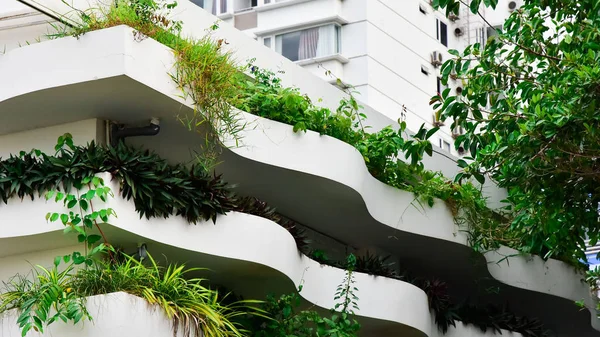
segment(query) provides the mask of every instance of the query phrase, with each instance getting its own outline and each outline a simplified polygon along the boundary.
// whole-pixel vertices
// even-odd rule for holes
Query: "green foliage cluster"
[[[6,204],[11,197],[21,198],[40,196],[47,191],[58,189],[68,192],[74,187],[81,187],[76,183],[102,172],[108,172],[121,183],[121,195],[126,199],[133,199],[138,214],[147,218],[156,217],[166,218],[174,214],[182,216],[192,223],[212,219],[214,222],[218,214],[223,214],[236,208],[234,196],[223,181],[218,177],[212,177],[197,165],[190,168],[180,165],[170,165],[154,153],[128,147],[122,144],[116,147],[101,147],[92,142],[87,146],[74,146],[60,147],[53,157],[39,151],[21,152],[19,156],[12,156],[0,162],[0,197]]]
[[[308,97],[300,93],[298,89],[282,87],[280,80],[274,72],[257,67],[251,63],[247,66],[255,80],[245,78],[240,80],[240,98],[238,102],[238,108],[256,115],[289,124],[294,126],[294,131],[304,131],[309,130],[333,137],[354,146],[362,155],[369,171],[375,178],[389,185],[412,192],[417,196],[416,202],[433,206],[436,199],[442,199],[450,208],[457,223],[469,233],[471,247],[479,251],[483,251],[498,248],[501,244],[516,248],[520,238],[520,233],[511,230],[508,220],[488,208],[480,189],[466,181],[459,183],[449,181],[439,173],[426,170],[420,161],[425,154],[431,155],[433,151],[432,143],[428,140],[438,129],[426,130],[423,126],[415,135],[409,135],[406,131],[406,124],[401,121],[398,131],[389,126],[377,132],[369,133],[364,126],[366,116],[360,113],[360,107],[352,95],[340,102],[340,106],[336,112],[332,112],[328,109],[315,106]],[[476,180],[483,183],[483,175],[476,175]],[[406,161],[398,157],[403,153]],[[467,165],[463,160],[458,164]]]
[[[205,152],[208,166],[214,161],[210,154],[216,155],[219,150],[218,140],[226,137],[238,139],[238,132],[245,127],[231,109],[232,105],[244,111],[292,125],[295,132],[310,130],[339,139],[355,147],[363,156],[369,170],[376,178],[389,185],[413,192],[418,196],[417,202],[423,202],[431,206],[437,198],[444,200],[451,208],[458,223],[469,230],[472,246],[478,250],[494,249],[502,244],[514,247],[519,234],[510,230],[509,222],[485,207],[485,200],[479,190],[469,183],[457,184],[447,181],[440,174],[427,171],[420,162],[424,154],[432,155],[433,147],[429,139],[438,129],[427,130],[423,126],[416,134],[409,136],[406,132],[406,124],[401,121],[399,130],[388,127],[378,132],[367,133],[363,124],[366,116],[360,112],[361,107],[352,95],[341,101],[338,109],[334,112],[326,108],[319,107],[297,89],[284,87],[275,73],[261,69],[251,63],[246,67],[253,79],[248,77],[232,62],[231,55],[220,48],[225,41],[211,39],[209,35],[200,40],[183,39],[180,35],[181,25],[158,13],[162,10],[172,8],[173,4],[159,5],[153,1],[129,0],[120,0],[103,13],[82,13],[83,24],[75,29],[74,34],[78,35],[90,31],[125,24],[137,29],[141,37],[150,37],[172,48],[177,56],[176,72],[171,75],[187,97],[194,101],[196,110],[192,116],[179,116],[191,130],[208,132]],[[476,174],[475,178],[481,182],[484,176]],[[403,152],[406,161],[397,157]],[[197,214],[192,214],[188,219],[195,218]]]
[[[428,279],[416,277],[406,270],[395,268],[393,261],[388,263],[389,256],[381,256],[367,252],[356,257],[354,271],[401,280],[412,284],[423,290],[427,295],[430,310],[434,313],[436,325],[442,333],[446,333],[451,326],[456,326],[456,322],[459,321],[466,325],[472,324],[484,332],[489,330],[498,332],[502,329],[520,333],[527,337],[548,337],[549,332],[538,319],[531,319],[516,315],[506,308],[493,305],[481,306],[475,305],[466,301],[457,304],[450,295],[447,282],[437,279]],[[311,258],[320,263],[344,269],[345,262],[330,260],[325,252],[321,250],[313,250],[310,254]],[[590,283],[592,277],[590,273]]]
[[[247,332],[239,322],[239,318],[251,314],[262,315],[261,311],[255,306],[261,302],[245,300],[224,305],[218,292],[205,286],[206,280],[186,276],[196,270],[192,268],[186,269],[184,265],[170,265],[165,268],[161,267],[150,257],[151,264],[148,266],[130,257],[126,257],[121,261],[101,261],[96,258],[93,264],[85,268],[74,268],[74,264],[69,264],[63,271],[59,271],[58,264],[49,269],[37,265],[34,281],[26,277],[17,276],[5,284],[0,295],[0,313],[16,308],[21,312],[17,321],[24,337],[32,328],[41,333],[49,325],[57,321],[71,322],[75,324],[83,320],[93,320],[86,308],[86,297],[122,291],[143,298],[150,304],[159,307],[173,322],[174,334],[180,329],[186,337],[211,336],[215,337],[228,336],[246,336]]]
[[[590,245],[595,245],[600,237],[598,212],[600,171],[597,164],[600,151],[600,120],[598,116],[600,76],[600,2],[593,0],[524,0],[522,6],[512,13],[494,38],[488,39],[484,45],[477,43],[460,51],[450,51],[455,57],[444,64],[441,71],[445,82],[451,77],[463,82],[462,95],[454,96],[447,90],[431,100],[443,120],[454,120],[452,127],[462,126],[466,133],[456,139],[456,144],[470,150],[471,162],[464,166],[464,177],[486,174],[508,191],[508,211],[512,216],[509,224],[512,232],[519,233],[512,246],[522,251],[572,262],[585,259],[585,238],[590,238]],[[458,13],[462,0],[433,0],[434,7],[445,7],[448,13]],[[470,2],[470,10],[477,14],[481,6],[496,7],[498,0],[474,0]]]
[[[351,144],[356,143],[362,139],[361,134],[354,130],[366,116],[358,114],[358,103],[354,100],[346,101],[347,109],[340,108],[336,114],[327,109],[315,106],[306,95],[302,95],[297,88],[290,88],[282,86],[279,78],[273,72],[262,69],[251,62],[246,66],[253,78],[248,77],[241,72],[238,76],[238,98],[236,102],[236,108],[263,117],[293,125],[294,131],[301,131],[312,130],[342,140]]]
[[[143,298],[150,304],[160,307],[173,322],[174,335],[180,328],[184,336],[246,336],[247,332],[239,321],[248,314],[262,314],[256,307],[261,302],[249,300],[231,302],[225,305],[227,295],[224,296],[206,286],[207,280],[189,276],[200,269],[194,268],[187,268],[183,265],[172,264],[165,268],[160,266],[149,256],[150,264],[145,264],[125,255],[123,260],[116,262],[111,261],[98,263],[94,268],[83,269],[76,271],[71,280],[71,286],[78,296],[83,297],[122,291]]]
[[[92,319],[86,308],[85,297],[122,291],[144,298],[149,304],[159,306],[173,322],[174,335],[181,328],[184,336],[245,336],[246,332],[238,321],[239,316],[262,313],[255,307],[256,301],[243,301],[222,305],[218,292],[204,286],[205,280],[186,277],[188,273],[197,271],[197,269],[187,269],[182,265],[171,265],[166,268],[161,267],[150,257],[150,266],[119,253],[111,246],[102,232],[101,225],[109,222],[109,218],[117,215],[111,208],[94,207],[94,201],[106,202],[113,194],[100,178],[90,175],[82,178],[72,177],[73,186],[78,190],[73,194],[50,189],[46,194],[46,199],[61,203],[66,209],[65,213],[48,212],[46,219],[50,222],[61,221],[65,228],[64,234],[77,233],[77,241],[83,244],[85,251],[55,257],[54,267],[49,269],[39,266],[34,271],[34,278],[17,276],[5,284],[0,294],[0,313],[14,309],[19,311],[18,323],[24,337],[31,329],[43,333],[47,326],[59,320],[76,324],[85,319]],[[76,150],[70,137],[62,136],[56,150],[71,151]],[[109,260],[103,260],[101,254],[109,252]],[[58,268],[63,261],[67,267]],[[103,238],[103,243],[97,244]]]
[[[227,184],[219,177],[212,176],[201,166],[170,165],[155,153],[120,144],[115,147],[101,147],[92,142],[86,146],[74,146],[71,134],[65,134],[59,138],[55,155],[51,156],[36,150],[19,154],[0,161],[0,199],[7,204],[12,197],[35,199],[48,191],[60,190],[49,195],[57,200],[62,200],[69,208],[80,206],[87,210],[89,200],[95,197],[106,198],[111,192],[98,185],[99,181],[94,175],[107,171],[120,182],[120,195],[127,200],[133,200],[136,210],[143,218],[167,218],[173,215],[181,216],[191,223],[208,220],[216,221],[217,215],[233,211],[243,212],[263,217],[276,222],[290,232],[301,251],[308,251],[310,242],[301,228],[294,222],[284,218],[264,202],[255,198],[242,198],[235,195]],[[98,218],[105,222],[107,216],[111,214],[111,210],[97,210],[83,219],[75,211],[68,214],[53,213],[48,215],[50,220],[55,221],[60,219],[64,224],[68,222],[83,223],[91,229]],[[69,194],[83,187],[89,188],[88,194],[81,195]],[[94,243],[99,239],[94,235],[91,239]]]
[[[226,41],[212,38],[209,30],[202,39],[194,39],[183,37],[181,33],[181,22],[168,19],[168,13],[176,6],[176,2],[145,0],[117,0],[102,8],[93,8],[86,11],[75,10],[80,14],[80,23],[68,31],[62,31],[51,36],[55,38],[70,35],[79,36],[88,32],[122,25],[126,25],[136,30],[134,38],[139,41],[151,38],[172,49],[176,57],[175,70],[169,74],[182,92],[182,98],[189,100],[194,104],[193,114],[177,116],[191,131],[199,131],[207,135],[203,150],[207,156],[217,156],[220,149],[217,142],[224,137],[233,138],[237,143],[240,139],[238,134],[244,127],[236,111],[232,108],[238,92],[236,79],[240,70],[235,64],[230,53],[222,48]],[[212,31],[217,28],[216,24],[211,27]]]
[[[287,294],[279,297],[269,296],[262,307],[271,319],[266,319],[259,316],[252,322],[256,337],[287,337],[291,336],[302,337],[356,337],[361,325],[354,318],[354,310],[358,310],[356,293],[358,289],[354,286],[355,281],[353,276],[356,257],[350,253],[343,268],[346,268],[346,276],[338,287],[335,295],[336,305],[332,308],[330,317],[326,317],[311,308],[301,309],[301,300],[298,293]],[[298,292],[302,292],[302,286],[300,286]]]
[[[37,266],[32,279],[24,276],[17,275],[5,284],[0,295],[0,313],[15,309],[20,311],[17,321],[24,337],[32,329],[43,334],[45,327],[59,320],[65,322],[71,321],[75,324],[86,319],[92,319],[86,308],[85,300],[74,292],[71,286],[71,279],[72,267],[59,272],[57,268],[47,269],[41,266]]]

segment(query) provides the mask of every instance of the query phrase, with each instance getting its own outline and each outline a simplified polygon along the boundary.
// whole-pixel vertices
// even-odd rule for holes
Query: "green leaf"
[[[99,235],[97,235],[93,234],[95,235],[89,235],[87,238],[88,243],[93,244],[99,241],[99,240],[103,238]]]
[[[87,211],[88,209],[88,202],[84,199],[80,199],[79,202],[79,204],[81,208],[83,211]]]

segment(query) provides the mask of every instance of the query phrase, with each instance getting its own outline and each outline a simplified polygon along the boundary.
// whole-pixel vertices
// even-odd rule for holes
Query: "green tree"
[[[463,164],[465,170],[457,176],[457,181],[486,174],[508,191],[507,208],[511,223],[510,230],[519,233],[521,240],[519,250],[566,260],[584,259],[584,239],[588,236],[594,245],[599,236],[598,203],[600,199],[600,56],[600,0],[525,0],[523,6],[513,12],[495,37],[489,38],[485,45],[476,44],[469,46],[463,51],[449,51],[454,57],[442,66],[443,81],[447,83],[450,78],[462,82],[463,90],[461,95],[452,96],[449,89],[432,98],[431,104],[440,113],[443,120],[453,120],[452,127],[463,126],[465,134],[457,138],[455,146],[463,146],[471,154]],[[475,15],[483,6],[496,7],[498,0],[433,0],[434,7],[445,9],[447,14],[458,14],[461,6],[468,6]]]

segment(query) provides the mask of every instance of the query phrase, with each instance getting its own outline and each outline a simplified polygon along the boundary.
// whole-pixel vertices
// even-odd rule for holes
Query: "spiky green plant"
[[[38,265],[34,272],[34,280],[18,275],[4,284],[4,288],[0,293],[0,313],[14,309],[20,310],[17,322],[24,337],[32,329],[38,332],[43,333],[46,326],[58,320],[76,322],[86,319],[91,319],[85,305],[85,299],[79,296],[73,289],[71,285],[71,278],[73,267],[69,267],[60,272],[56,267],[48,269]]]
[[[236,301],[226,305],[221,304],[226,296],[220,296],[218,292],[206,286],[207,280],[188,276],[202,270],[195,268],[187,268],[183,265],[173,264],[166,267],[160,267],[152,257],[147,258],[150,262],[148,266],[130,257],[126,257],[123,261],[118,263],[110,262],[101,263],[99,267],[80,271],[74,275],[72,283],[73,289],[81,296],[88,296],[113,292],[122,291],[144,298],[148,303],[160,307],[173,322],[173,329],[176,334],[181,328],[184,336],[228,337],[235,336],[245,336],[247,333],[239,322],[240,318],[249,314],[263,314],[254,305],[262,302],[252,300]]]
[[[184,337],[240,337],[249,335],[240,322],[248,315],[264,316],[264,312],[257,308],[261,301],[245,300],[222,304],[228,295],[221,295],[216,291],[205,285],[206,280],[188,275],[201,270],[196,268],[186,268],[185,265],[172,264],[166,267],[161,267],[149,256],[149,266],[126,255],[121,261],[99,262],[92,267],[76,269],[71,265],[61,272],[57,265],[50,269],[39,266],[35,269],[33,281],[26,277],[18,276],[7,282],[0,296],[0,313],[14,309],[19,310],[18,323],[24,337],[31,329],[41,332],[49,325],[58,320],[75,323],[87,319],[92,319],[86,308],[85,297],[116,292],[124,292],[143,298],[150,304],[161,308],[168,318],[172,320],[174,334],[181,332]]]

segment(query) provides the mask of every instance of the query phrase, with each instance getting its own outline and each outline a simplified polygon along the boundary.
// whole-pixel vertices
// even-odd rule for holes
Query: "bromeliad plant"
[[[38,151],[24,152],[0,162],[0,199],[7,204],[12,197],[24,198],[28,197],[32,199],[45,193],[57,189],[69,193],[75,185],[99,173],[108,172],[120,182],[120,194],[127,200],[132,199],[139,214],[145,218],[160,217],[166,218],[172,215],[182,216],[191,223],[208,220],[216,221],[217,215],[236,209],[235,198],[225,182],[218,177],[213,177],[198,166],[186,167],[182,165],[170,165],[154,153],[133,148],[121,144],[115,147],[101,147],[92,142],[87,146],[67,146],[59,148],[54,157]],[[70,134],[63,136],[70,139]]]

